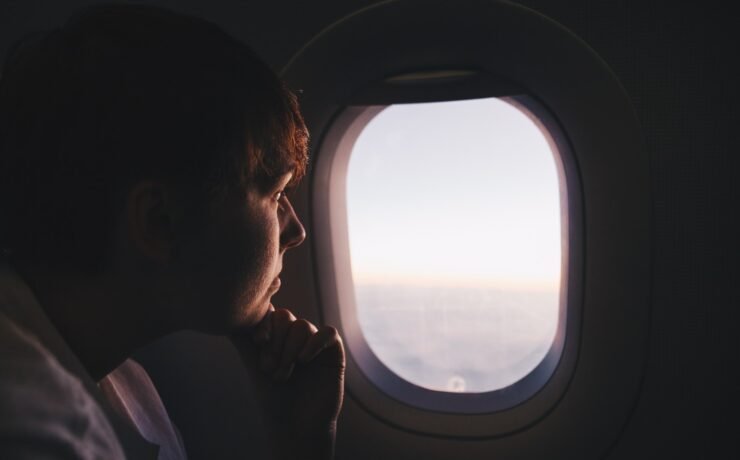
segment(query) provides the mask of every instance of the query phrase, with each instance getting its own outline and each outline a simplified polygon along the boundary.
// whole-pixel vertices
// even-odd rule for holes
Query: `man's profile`
[[[144,369],[128,358],[135,350],[160,337],[184,328],[231,337],[249,372],[257,376],[259,397],[275,458],[330,458],[343,394],[344,348],[335,328],[317,327],[269,301],[279,287],[284,252],[302,243],[306,234],[285,193],[306,172],[308,136],[296,99],[273,72],[247,48],[210,23],[152,7],[112,5],[86,8],[56,30],[21,41],[8,55],[0,79],[0,399],[0,458],[186,458],[184,446]]]

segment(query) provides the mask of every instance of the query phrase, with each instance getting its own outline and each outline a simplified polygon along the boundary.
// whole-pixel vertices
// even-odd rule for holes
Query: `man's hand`
[[[343,343],[336,329],[330,326],[318,328],[304,319],[297,319],[288,309],[272,309],[252,331],[233,335],[232,341],[239,351],[248,370],[254,377],[259,399],[273,446],[278,458],[324,459],[333,457],[334,439],[337,418],[343,401],[345,358]]]

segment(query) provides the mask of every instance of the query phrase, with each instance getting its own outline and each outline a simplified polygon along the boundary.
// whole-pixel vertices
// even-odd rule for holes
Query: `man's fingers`
[[[326,348],[337,345],[341,345],[341,339],[337,330],[331,326],[323,326],[312,336],[307,340],[303,349],[298,356],[298,361],[301,363],[306,363],[311,361]],[[336,363],[342,365],[344,363]]]
[[[322,360],[326,360],[326,365],[337,366],[344,366],[343,344],[337,330],[332,326],[317,327],[305,319],[298,319],[287,309],[274,309],[271,305],[270,310],[255,328],[252,334],[252,340],[257,346],[259,366],[263,371],[279,381],[285,381],[290,377],[297,363],[304,364],[313,361],[325,350],[332,347],[336,348],[337,353],[322,355]]]
[[[299,319],[292,323],[283,347],[278,368],[274,376],[278,380],[287,380],[294,369],[296,359],[299,353],[303,348],[308,339],[316,333],[317,329],[313,324],[303,319]]]

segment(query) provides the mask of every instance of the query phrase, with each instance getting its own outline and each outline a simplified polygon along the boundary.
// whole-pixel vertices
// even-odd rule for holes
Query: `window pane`
[[[538,126],[522,110],[499,98],[389,106],[367,124],[352,150],[347,176],[347,205],[351,261],[360,326],[371,349],[388,368],[410,382],[436,391],[479,392],[497,390],[522,379],[542,361],[553,341],[558,324],[561,266],[561,229],[560,186],[555,154]]]

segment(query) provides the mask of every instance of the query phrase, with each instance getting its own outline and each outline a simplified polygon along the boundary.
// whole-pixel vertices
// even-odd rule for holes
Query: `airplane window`
[[[351,268],[358,322],[369,348],[385,366],[404,380],[430,390],[458,393],[490,392],[515,384],[535,369],[547,355],[555,339],[561,317],[561,288],[567,254],[566,215],[560,157],[546,131],[532,114],[509,98],[487,98],[471,100],[392,105],[383,109],[364,126],[352,148],[346,176],[346,205]]]

